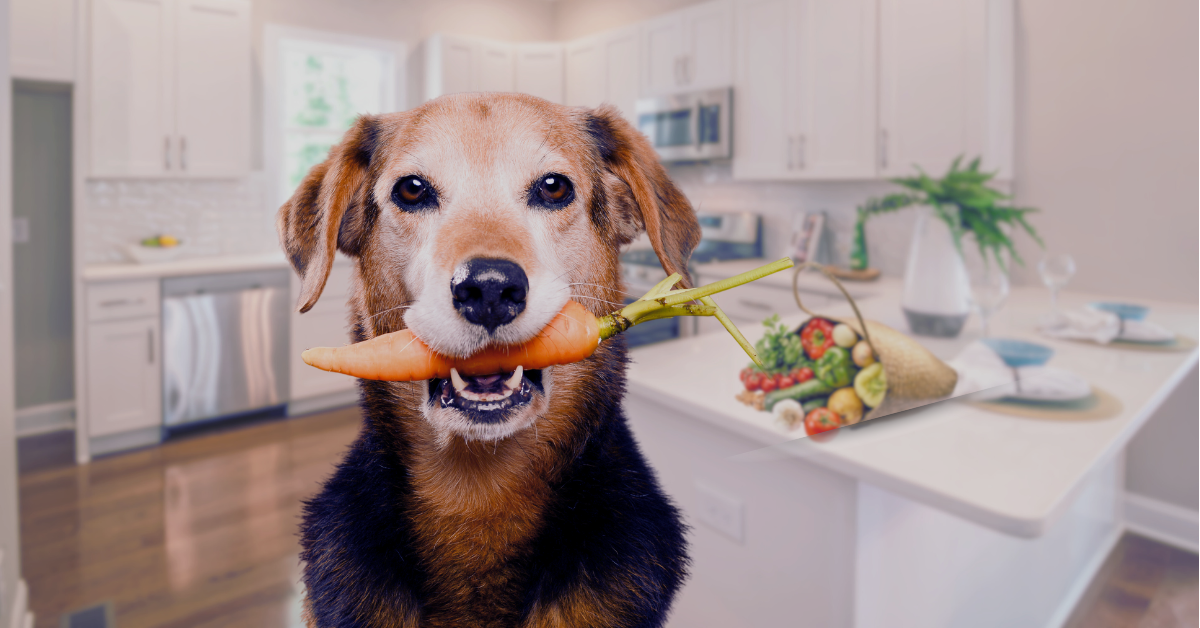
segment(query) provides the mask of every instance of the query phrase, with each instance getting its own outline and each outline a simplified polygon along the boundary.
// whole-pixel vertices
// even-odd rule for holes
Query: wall
[[[559,0],[555,5],[554,27],[555,39],[568,40],[641,21],[694,4],[699,4],[698,0]]]
[[[17,363],[23,365],[16,372],[16,405],[22,408],[72,400],[74,396],[72,292],[72,239],[71,99],[69,87],[59,85],[51,86],[20,81],[15,84],[13,98],[13,215],[29,222],[29,240],[13,245],[15,352]]]

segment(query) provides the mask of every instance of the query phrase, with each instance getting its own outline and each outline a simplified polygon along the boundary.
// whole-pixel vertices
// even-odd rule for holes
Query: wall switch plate
[[[740,544],[744,543],[743,505],[740,500],[697,480],[695,484],[696,492],[697,517],[702,522]]]

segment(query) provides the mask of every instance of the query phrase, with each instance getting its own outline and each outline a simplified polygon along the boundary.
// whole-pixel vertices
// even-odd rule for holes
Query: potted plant
[[[1025,217],[1036,209],[1015,207],[1004,203],[1011,197],[987,185],[996,173],[980,172],[978,157],[962,168],[962,156],[955,159],[946,175],[939,179],[930,177],[918,168],[918,176],[891,179],[907,190],[869,200],[859,208],[851,252],[851,268],[861,270],[868,266],[864,224],[872,216],[914,206],[924,207],[915,229],[906,271],[902,306],[913,333],[949,337],[958,336],[970,311],[970,286],[963,258],[963,240],[968,234],[974,239],[985,268],[995,263],[997,272],[1007,272],[1006,254],[1018,263],[1024,264],[1013,244],[1009,231],[1020,227],[1042,246],[1042,240]]]

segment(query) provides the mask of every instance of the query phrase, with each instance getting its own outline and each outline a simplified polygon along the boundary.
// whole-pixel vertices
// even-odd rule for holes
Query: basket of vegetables
[[[808,266],[819,268],[843,293],[855,313],[854,319],[841,319],[817,315],[803,305],[794,279],[793,287],[797,305],[812,317],[795,330],[788,329],[775,315],[765,321],[766,332],[755,346],[762,366],[754,365],[742,370],[741,377],[745,390],[738,395],[740,400],[761,410],[769,411],[792,430],[803,427],[810,436],[910,407],[919,401],[946,397],[952,392],[957,380],[956,372],[912,339],[882,324],[864,319],[853,300],[838,280],[819,265],[809,263],[797,267],[796,274]]]

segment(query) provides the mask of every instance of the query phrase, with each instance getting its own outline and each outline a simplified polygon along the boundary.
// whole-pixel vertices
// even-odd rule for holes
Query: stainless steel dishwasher
[[[282,269],[163,279],[162,285],[163,359],[163,406],[165,427],[170,428],[221,417],[242,414],[283,404],[287,402],[289,325],[289,272]]]

